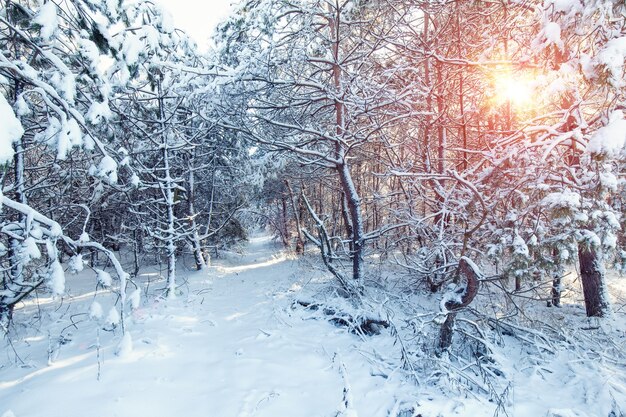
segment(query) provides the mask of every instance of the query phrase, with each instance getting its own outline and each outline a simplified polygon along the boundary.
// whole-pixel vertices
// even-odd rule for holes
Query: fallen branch
[[[333,308],[317,303],[297,300],[293,303],[314,311],[320,310],[324,315],[331,317],[328,320],[335,325],[349,328],[354,333],[370,336],[380,334],[382,328],[387,328],[390,326],[388,321],[378,317],[368,316],[364,315],[355,317],[350,314],[343,312],[339,312]]]

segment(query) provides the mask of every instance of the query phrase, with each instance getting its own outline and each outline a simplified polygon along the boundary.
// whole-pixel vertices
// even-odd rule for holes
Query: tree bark
[[[475,267],[473,263],[463,256],[459,261],[459,275],[466,280],[466,285],[463,293],[459,300],[451,299],[445,303],[445,307],[447,316],[440,330],[437,348],[438,355],[440,354],[451,346],[455,319],[457,311],[469,305],[474,299],[478,292],[480,281],[479,282],[480,273]]]
[[[551,291],[551,306],[558,307],[560,307],[561,301],[561,277],[556,275],[553,279]]]
[[[167,296],[171,298],[175,297],[176,281],[176,258],[175,227],[176,218],[174,212],[174,207],[175,201],[174,190],[176,185],[171,175],[170,157],[170,151],[168,138],[165,132],[165,119],[164,98],[161,86],[161,81],[157,82],[158,90],[159,121],[161,125],[162,133],[162,151],[164,180],[161,186],[165,200],[167,221],[166,238],[166,248],[168,264]]]
[[[358,287],[362,286],[364,271],[363,265],[364,261],[363,256],[364,233],[361,209],[361,201],[352,177],[347,161],[346,154],[346,150],[339,139],[345,135],[345,105],[340,99],[335,99],[334,107],[335,111],[335,132],[337,139],[335,147],[335,157],[339,162],[336,166],[340,181],[342,191],[345,194],[353,230],[351,241],[353,246],[351,253],[352,257],[352,276]],[[340,96],[343,89],[341,77],[342,71],[340,64],[341,61],[339,56],[340,46],[339,22],[340,16],[339,9],[336,9],[336,17],[329,20],[329,27],[333,41],[333,55],[334,63],[332,67],[333,77],[333,82],[337,95]]]
[[[294,218],[296,223],[297,234],[297,238],[296,242],[295,249],[296,254],[301,255],[304,253],[304,245],[305,245],[303,236],[302,231],[301,216],[300,218],[299,208],[296,204],[296,200],[291,186],[288,180],[284,180],[285,184],[289,193],[291,203],[294,214]]]
[[[351,254],[354,251],[354,247],[352,239],[354,234],[352,221],[350,217],[349,212],[348,205],[345,193],[342,193],[341,200],[341,210],[347,236],[350,238],[349,249]]]
[[[352,263],[353,279],[357,282],[359,287],[362,285],[364,270],[363,266],[364,262],[363,253],[364,236],[362,215],[361,212],[361,203],[348,168],[345,163],[339,168],[339,175],[343,191],[345,194],[349,212],[353,227],[353,232],[351,241],[352,245]]]
[[[609,301],[607,297],[607,291],[604,274],[604,268],[602,262],[601,251],[597,248],[592,247],[588,245],[583,244],[579,245],[578,254],[581,278],[583,289],[587,317],[604,317],[608,315],[610,311]]]
[[[290,246],[291,234],[289,229],[288,218],[288,212],[287,197],[282,192],[280,204],[281,202],[280,212],[281,210],[281,222],[283,241],[283,246],[287,248]]]
[[[190,226],[192,233],[191,239],[194,258],[197,270],[205,269],[207,265],[203,252],[198,231],[198,226],[195,220],[196,213],[195,212],[195,206],[194,202],[195,196],[195,181],[194,170],[191,162],[192,158],[187,158],[187,169],[189,170],[188,181],[188,211]]]
[[[24,282],[24,265],[22,259],[22,253],[21,241],[15,237],[10,237],[8,254],[9,264],[9,273],[3,279],[3,284],[2,288],[19,294],[24,289],[20,283]],[[14,165],[13,170],[15,178],[15,200],[20,203],[26,205],[28,205],[25,187],[25,181],[24,138],[21,137],[13,143],[14,154],[13,159]],[[0,320],[6,320],[7,324],[12,319],[14,307],[13,303],[5,305],[4,297],[0,297]],[[16,80],[13,97],[13,101],[16,101],[22,89],[22,84]],[[26,228],[27,216],[19,212],[19,222]],[[24,234],[27,235],[29,231],[25,231]]]

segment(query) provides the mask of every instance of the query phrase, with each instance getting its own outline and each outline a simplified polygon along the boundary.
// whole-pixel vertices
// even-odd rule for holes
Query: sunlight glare
[[[498,74],[494,77],[495,93],[495,99],[498,104],[502,104],[509,102],[517,107],[527,107],[531,105],[533,101],[533,88],[531,80],[522,76],[512,74],[508,72],[503,72],[505,73]]]

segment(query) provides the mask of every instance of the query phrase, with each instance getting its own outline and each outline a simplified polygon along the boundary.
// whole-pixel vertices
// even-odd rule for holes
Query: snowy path
[[[385,416],[394,404],[394,394],[399,388],[398,383],[372,374],[372,368],[354,348],[362,343],[359,338],[322,320],[303,320],[303,314],[290,308],[294,291],[299,289],[295,262],[279,255],[267,237],[252,238],[243,257],[219,261],[207,271],[190,274],[184,294],[173,301],[159,302],[149,298],[136,313],[129,327],[134,346],[132,352],[120,358],[113,354],[119,335],[99,331],[102,342],[101,379],[97,381],[98,369],[97,353],[94,346],[99,326],[92,322],[82,323],[69,343],[60,347],[54,364],[46,366],[48,337],[32,337],[28,349],[18,350],[32,367],[4,366],[0,371],[0,416],[9,409],[18,417],[127,416],[233,417],[262,416],[336,416],[342,404],[344,381],[333,357],[338,351],[345,363],[354,398],[355,416]],[[8,352],[2,358],[2,365],[12,355]]]
[[[423,417],[494,416],[496,404],[464,391],[451,379],[440,378],[435,386],[422,381],[419,387],[406,380],[406,375],[399,367],[399,350],[390,332],[362,339],[344,329],[333,326],[322,313],[291,307],[295,298],[310,299],[324,285],[323,272],[313,271],[284,256],[267,237],[256,237],[246,246],[244,255],[227,254],[206,271],[184,273],[181,267],[181,293],[174,301],[158,298],[165,283],[156,270],[145,270],[141,277],[150,290],[126,327],[133,340],[133,350],[119,357],[114,354],[122,336],[119,328],[111,332],[103,321],[89,320],[86,313],[95,299],[104,307],[105,316],[115,302],[114,294],[100,290],[95,293],[93,271],[68,279],[69,296],[62,302],[39,298],[39,305],[31,301],[17,310],[12,342],[0,341],[0,417],[408,417],[411,413],[398,413],[414,406]],[[626,390],[621,365],[590,360],[568,349],[549,357],[537,349],[525,354],[527,347],[509,339],[510,344],[497,347],[494,354],[507,377],[501,384],[512,384],[506,412],[513,417],[557,416],[606,417],[613,402],[622,405]],[[343,407],[346,381],[351,391],[349,409]],[[345,379],[340,364],[345,364]],[[53,362],[48,364],[49,349]]]

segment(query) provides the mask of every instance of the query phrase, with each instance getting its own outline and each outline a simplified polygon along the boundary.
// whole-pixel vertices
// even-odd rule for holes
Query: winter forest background
[[[192,306],[199,319],[211,305],[193,304],[210,289],[217,294],[219,273],[259,279],[267,293],[282,285],[289,289],[270,313],[291,319],[289,327],[310,326],[337,336],[337,350],[327,362],[337,377],[326,385],[338,398],[327,411],[319,399],[306,409],[287,402],[285,414],[270,409],[289,396],[279,389],[216,416],[287,415],[386,416],[504,415],[569,417],[626,415],[626,245],[624,216],[626,143],[626,3],[618,0],[242,0],[215,30],[208,52],[202,52],[157,3],[126,0],[2,0],[0,11],[0,365],[0,416],[22,417],[19,411],[27,402],[21,389],[62,358],[78,357],[81,339],[93,373],[82,377],[91,384],[105,383],[106,369],[154,340],[137,338],[153,313]],[[244,287],[223,283],[228,304],[245,303]],[[256,275],[240,263],[248,260],[271,269]],[[316,340],[322,335],[294,333],[291,339]],[[37,392],[49,392],[54,380],[49,377]],[[378,369],[356,378],[361,365]],[[389,386],[373,396],[379,379]],[[272,235],[277,245],[262,240],[265,233]],[[211,346],[210,338],[189,346]]]

